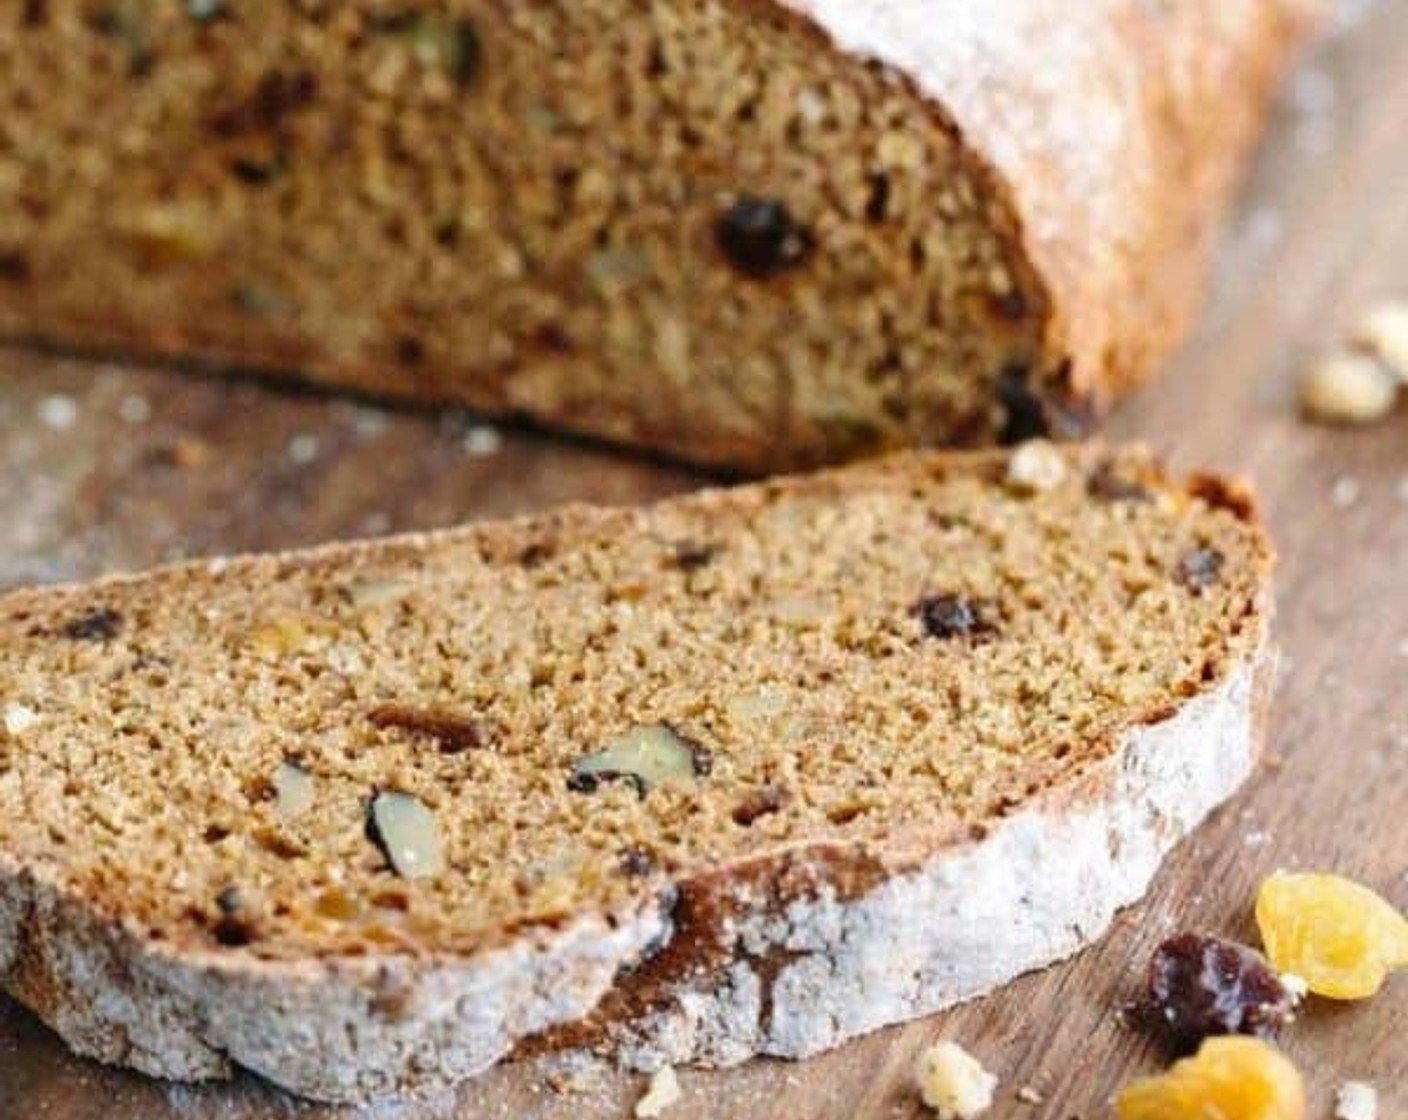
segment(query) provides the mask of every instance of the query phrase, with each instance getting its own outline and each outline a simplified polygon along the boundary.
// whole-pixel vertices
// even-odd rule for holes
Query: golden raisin
[[[1207,1038],[1194,1057],[1178,1061],[1164,1074],[1131,1082],[1115,1099],[1117,1120],[1302,1120],[1306,1111],[1302,1078],[1292,1062],[1267,1042],[1252,1037],[1231,1035]]]
[[[1257,924],[1270,961],[1282,974],[1290,973],[1304,980],[1310,992],[1340,1000],[1364,999],[1374,994],[1393,970],[1408,963],[1408,923],[1394,907],[1371,890],[1333,874],[1294,874],[1279,872],[1268,877],[1260,887],[1255,908]]]

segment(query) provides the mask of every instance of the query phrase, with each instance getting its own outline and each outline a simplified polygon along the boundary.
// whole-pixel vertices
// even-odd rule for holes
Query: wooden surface
[[[684,1073],[685,1098],[668,1120],[919,1117],[908,1075],[916,1052],[939,1035],[960,1039],[1003,1079],[995,1115],[1092,1120],[1109,1115],[1108,1097],[1127,1077],[1159,1067],[1159,1048],[1117,1022],[1116,1009],[1136,992],[1149,950],[1169,930],[1194,927],[1251,939],[1250,902],[1258,878],[1277,866],[1337,868],[1408,905],[1408,404],[1375,430],[1331,431],[1302,425],[1293,408],[1296,372],[1372,299],[1408,290],[1408,0],[1378,2],[1311,60],[1288,89],[1238,215],[1228,230],[1201,331],[1169,375],[1120,412],[1112,432],[1148,438],[1182,464],[1204,463],[1252,475],[1263,495],[1281,552],[1279,634],[1286,656],[1272,730],[1273,763],[1169,861],[1147,902],[1123,914],[1109,935],[1082,956],[938,1018],[882,1032],[807,1064],[756,1063],[725,1073]],[[396,415],[299,393],[0,349],[0,585],[75,578],[180,557],[440,525],[579,498],[629,503],[696,485],[701,476],[526,433],[509,433],[493,455],[467,419]],[[248,1079],[227,1087],[170,1087],[74,1059],[24,1011],[0,1001],[0,1120],[169,1120],[180,1117],[455,1120],[495,1116],[601,1118],[625,1115],[642,1087],[637,1079],[595,1070],[578,1093],[555,1090],[542,1067],[505,1067],[443,1099],[358,1113],[305,1107]],[[1310,1084],[1310,1117],[1329,1117],[1334,1086],[1346,1078],[1370,1079],[1381,1089],[1381,1120],[1408,1117],[1408,975],[1357,1007],[1312,1002],[1285,1041]],[[1016,1101],[1023,1085],[1042,1093],[1041,1105]]]

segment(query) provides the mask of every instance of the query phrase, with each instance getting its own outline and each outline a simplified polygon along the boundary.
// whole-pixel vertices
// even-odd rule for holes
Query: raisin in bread
[[[506,412],[711,463],[757,471],[914,443],[967,444],[1074,428],[1151,370],[1188,324],[1212,227],[1279,73],[1317,0],[987,0],[548,0],[352,0],[346,3],[152,0],[49,0],[0,10],[0,95],[13,128],[0,151],[0,334],[283,371],[374,394]]]
[[[1269,548],[1247,497],[1218,481],[1170,482],[1139,452],[1069,451],[1036,442],[1016,453],[921,454],[632,509],[578,508],[442,533],[177,567],[137,577],[14,593],[0,600],[0,983],[83,1053],[173,1078],[211,1078],[243,1065],[303,1095],[344,1100],[428,1088],[478,1071],[514,1049],[600,1045],[643,1067],[664,1060],[727,1064],[757,1052],[796,1057],[977,994],[1082,946],[1143,891],[1165,851],[1236,787],[1253,765],[1266,648]]]

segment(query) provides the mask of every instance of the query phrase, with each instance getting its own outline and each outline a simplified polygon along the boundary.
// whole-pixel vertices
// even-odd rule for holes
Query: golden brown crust
[[[995,168],[1014,201],[1023,247],[1050,301],[1039,380],[1058,392],[1055,406],[1074,404],[1103,411],[1118,394],[1148,377],[1184,335],[1197,308],[1211,240],[1280,77],[1327,7],[1322,0],[1245,0],[1147,4],[1124,0],[1096,0],[1078,5],[1041,0],[972,5],[853,5],[844,0],[778,0],[814,19],[842,42],[893,65],[944,108],[971,147]]]

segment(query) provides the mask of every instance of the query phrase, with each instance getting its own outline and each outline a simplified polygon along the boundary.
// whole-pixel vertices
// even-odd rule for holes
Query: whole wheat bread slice
[[[756,1052],[797,1057],[979,993],[1081,947],[1143,891],[1164,852],[1235,788],[1253,765],[1267,651],[1269,546],[1247,496],[1219,480],[1169,481],[1141,452],[1028,445],[1015,454],[909,455],[823,474],[695,495],[642,510],[579,508],[436,534],[213,562],[0,598],[0,982],[82,1053],[170,1078],[221,1078],[240,1065],[309,1097],[352,1100],[443,1085],[520,1050],[590,1043],[634,1061],[736,1062]]]

